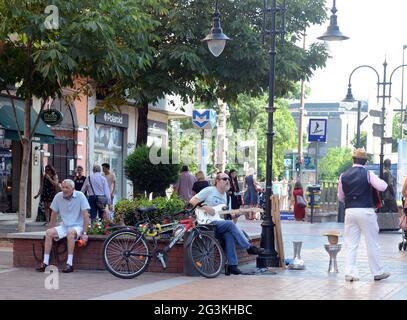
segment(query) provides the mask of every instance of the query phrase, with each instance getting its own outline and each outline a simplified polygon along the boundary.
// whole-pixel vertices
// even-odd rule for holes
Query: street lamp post
[[[342,101],[346,103],[351,103],[349,108],[346,104],[345,107],[347,110],[351,110],[353,107],[353,103],[356,102],[357,102],[357,124],[356,143],[356,148],[360,148],[361,147],[360,134],[361,125],[367,117],[366,115],[362,120],[361,117],[361,109],[362,101],[360,100],[355,100],[352,95],[347,95],[345,99],[343,100]]]
[[[361,68],[368,68],[374,71],[377,77],[377,102],[380,98],[382,99],[381,120],[381,132],[380,139],[381,137],[380,156],[380,178],[383,178],[383,170],[384,148],[385,140],[384,136],[385,122],[385,118],[386,98],[388,98],[390,103],[391,95],[392,79],[394,72],[400,68],[407,66],[407,65],[403,64],[398,66],[391,72],[390,77],[388,82],[387,79],[387,61],[385,60],[383,64],[383,77],[381,82],[380,77],[378,71],[373,67],[369,65],[361,65],[353,69],[349,76],[348,89],[345,101],[356,101],[353,97],[351,85],[351,80],[353,73],[357,70]],[[380,86],[383,92],[380,95]],[[387,85],[388,87],[388,93],[387,90]],[[359,122],[358,125],[359,128]]]
[[[265,197],[268,201],[265,201],[265,212],[262,224],[261,242],[261,246],[265,250],[258,256],[256,264],[258,268],[279,267],[279,259],[275,249],[274,232],[274,224],[271,215],[271,203],[270,199],[272,194],[272,167],[273,145],[273,136],[274,138],[273,126],[275,107],[274,108],[275,82],[276,39],[276,35],[285,33],[284,28],[277,30],[276,19],[277,13],[282,13],[284,22],[285,8],[285,0],[281,6],[277,6],[276,0],[272,0],[271,8],[268,5],[268,1],[264,0],[263,14],[264,18],[263,27],[263,33],[270,34],[271,38],[270,59],[269,82],[269,98],[267,111],[268,115],[267,144],[266,173],[266,188]],[[215,12],[213,16],[213,27],[208,35],[202,41],[208,42],[208,47],[213,46],[213,42],[217,41],[225,43],[223,35],[220,40],[215,38],[214,30],[220,26],[218,6],[218,0],[216,0],[215,7]],[[271,13],[271,30],[264,30],[266,26],[267,13]],[[216,32],[219,34],[219,30]]]
[[[274,134],[273,129],[274,113],[277,109],[274,107],[275,87],[275,73],[276,49],[276,35],[282,35],[286,32],[284,28],[285,22],[286,0],[283,0],[282,5],[278,6],[276,0],[272,0],[271,8],[268,5],[268,0],[264,0],[263,13],[264,20],[263,23],[263,36],[268,33],[271,37],[270,53],[269,88],[269,98],[267,111],[268,115],[267,140],[266,175],[265,209],[264,217],[262,223],[261,246],[265,250],[258,256],[256,264],[258,268],[279,267],[279,259],[275,249],[274,232],[274,225],[271,215],[272,175],[273,140]],[[208,47],[214,56],[219,56],[225,47],[226,41],[230,39],[223,34],[220,24],[220,14],[218,8],[218,0],[215,1],[215,12],[213,15],[213,26],[210,33],[201,41],[208,42]],[[340,33],[337,25],[335,0],[333,0],[333,6],[330,26],[324,36],[318,39],[327,41],[348,39]],[[282,28],[278,31],[276,23],[276,17],[277,13],[282,14]],[[267,23],[267,14],[271,14],[271,30],[265,30]],[[211,48],[222,48],[215,54]]]

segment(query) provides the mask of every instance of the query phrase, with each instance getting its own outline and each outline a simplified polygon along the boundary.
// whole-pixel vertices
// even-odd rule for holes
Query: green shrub
[[[126,176],[133,184],[133,197],[144,194],[144,192],[151,193],[152,191],[154,195],[165,195],[165,190],[169,187],[171,183],[175,183],[177,180],[180,168],[180,164],[165,164],[161,163],[157,164],[153,164],[150,160],[150,153],[151,147],[144,145],[140,145],[126,158],[124,168]],[[169,149],[169,156],[170,162],[172,153]],[[160,151],[157,155],[160,156]]]
[[[150,220],[154,223],[162,223],[163,219],[167,217],[170,221],[174,221],[174,214],[180,211],[184,206],[184,201],[174,194],[169,200],[165,197],[157,197],[152,200],[149,200],[145,197],[141,197],[133,199],[134,200],[123,199],[117,202],[115,206],[115,211],[114,222],[117,224],[131,225],[135,225],[136,221],[141,219],[141,217],[137,216],[136,211],[137,208],[148,207],[153,205],[157,207],[156,211],[149,213]]]

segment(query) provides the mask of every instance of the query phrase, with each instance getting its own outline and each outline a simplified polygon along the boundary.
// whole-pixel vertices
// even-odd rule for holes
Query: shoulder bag
[[[300,208],[304,208],[308,205],[307,204],[303,196],[299,195],[297,195],[296,198],[296,203]]]
[[[368,182],[371,187],[373,200],[374,202],[375,208],[379,209],[382,208],[383,205],[381,197],[380,192],[371,185],[370,181],[370,177],[369,170],[367,170],[367,172]]]
[[[90,175],[89,178],[89,183],[91,187],[93,194],[96,199],[96,205],[101,209],[105,209],[106,205],[108,204],[108,200],[106,196],[107,195],[96,195],[95,193],[92,185]]]

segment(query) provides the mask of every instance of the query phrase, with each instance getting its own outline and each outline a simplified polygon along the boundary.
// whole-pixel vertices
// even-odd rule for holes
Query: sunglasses
[[[221,178],[218,180],[228,181],[231,179],[224,177],[226,178]]]

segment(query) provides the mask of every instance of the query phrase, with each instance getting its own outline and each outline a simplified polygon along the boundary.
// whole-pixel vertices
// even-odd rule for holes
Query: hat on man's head
[[[356,148],[358,149],[354,149],[352,155],[353,158],[363,159],[367,159],[367,154],[365,149],[363,148]]]

